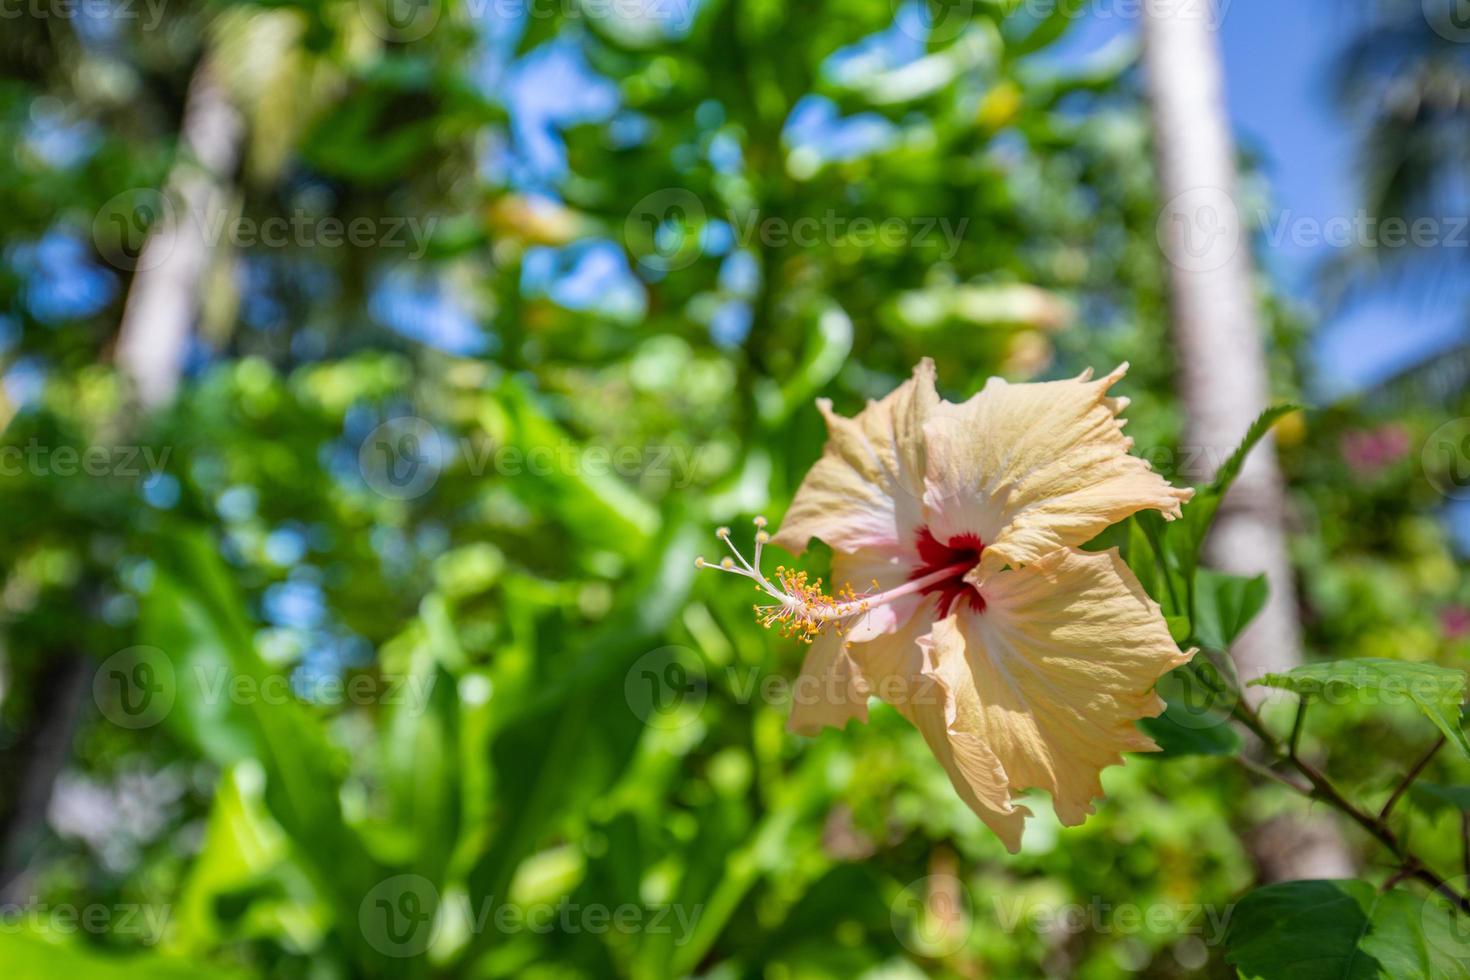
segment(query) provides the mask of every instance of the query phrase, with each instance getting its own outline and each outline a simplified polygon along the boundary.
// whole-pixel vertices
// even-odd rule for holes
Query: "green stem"
[[[1405,876],[1414,878],[1451,900],[1464,913],[1470,916],[1470,897],[1457,892],[1441,877],[1428,868],[1420,858],[1403,844],[1382,817],[1370,816],[1344,797],[1325,775],[1298,754],[1295,743],[1306,708],[1299,706],[1292,743],[1286,746],[1267,728],[1258,715],[1243,699],[1239,697],[1231,715],[1255,735],[1279,762],[1287,763],[1308,780],[1310,789],[1283,779],[1276,780],[1309,797],[1326,803],[1352,820],[1395,855]],[[1237,756],[1237,761],[1252,771],[1259,768]],[[1416,770],[1406,782],[1410,784],[1417,775]],[[1416,769],[1427,763],[1427,756]]]
[[[1289,756],[1296,756],[1303,729],[1309,701],[1306,697],[1302,697],[1298,701],[1298,705],[1287,749]]]
[[[1435,743],[1398,784],[1382,808],[1377,819],[1381,821],[1386,821],[1392,809],[1402,795],[1418,777],[1434,756],[1448,741],[1442,733]]]
[[[1462,859],[1466,878],[1470,880],[1470,810],[1462,813],[1461,829],[1462,845]]]

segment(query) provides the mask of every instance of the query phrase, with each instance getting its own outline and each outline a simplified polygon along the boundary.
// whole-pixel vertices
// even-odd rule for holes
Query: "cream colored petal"
[[[858,594],[878,593],[892,589],[908,581],[914,567],[915,559],[911,550],[894,546],[881,548],[865,548],[852,554],[833,553],[829,591],[834,592],[847,588]],[[921,596],[911,596],[871,609],[855,622],[849,636],[863,639],[882,633],[891,632],[917,609]]]
[[[962,656],[939,662],[932,656],[937,599],[931,596],[908,599],[900,615],[892,618],[867,616],[845,635],[826,633],[815,639],[794,687],[788,731],[813,736],[825,727],[843,728],[850,720],[868,721],[867,700],[874,695],[889,703],[915,725],[949,776],[958,794],[999,837],[1013,854],[1018,850],[1027,810],[1014,804],[1004,768],[980,736],[959,726],[956,688],[974,688]]]
[[[871,547],[911,546],[917,527],[921,524],[924,465],[923,424],[940,401],[934,387],[934,364],[927,357],[915,368],[912,378],[850,419],[834,414],[825,398],[817,402],[827,421],[829,438],[823,453],[798,490],[773,542],[794,554],[802,554],[811,538],[820,538],[836,551],[852,552]]]
[[[968,727],[961,709],[966,693],[973,691],[973,683],[962,660],[940,655],[935,633],[931,633],[918,640],[924,663],[918,693],[905,713],[916,726],[945,770],[960,797],[1000,839],[1010,854],[1019,852],[1025,817],[1032,811],[1014,803],[1004,766],[982,737]]]
[[[1060,548],[1082,545],[1110,525],[1138,511],[1155,508],[1173,520],[1194,491],[1172,487],[1139,458],[1128,455],[1133,442],[1122,434],[1122,422],[1117,416],[1128,400],[1107,397],[1107,390],[1126,373],[1125,364],[1100,381],[1089,381],[1090,371],[1075,380],[1013,385],[993,377],[979,393],[961,405],[943,404],[924,426],[927,449],[926,516],[932,533],[941,541],[967,532],[978,534],[986,546],[985,567],[992,569],[1034,561]]]
[[[935,616],[931,607],[920,621],[912,623],[926,597],[916,595],[874,608],[852,622],[844,633],[831,631],[820,634],[813,642],[793,689],[793,706],[787,729],[797,734],[812,735],[824,727],[844,727],[849,720],[868,721],[867,699],[874,694],[894,696],[896,689],[890,677],[909,672],[902,664],[911,659],[917,673],[918,652],[913,641],[928,630]],[[853,555],[836,554],[833,560],[833,581],[839,585],[850,584],[861,592],[875,579],[883,590],[906,580],[901,561],[887,549],[865,549]]]
[[[851,644],[846,638],[835,633],[823,633],[813,641],[792,691],[792,710],[787,727],[792,733],[813,736],[825,727],[842,728],[851,720],[868,721],[869,684],[851,655]]]
[[[1189,658],[1174,645],[1160,611],[1115,552],[1087,553],[1069,549],[1057,551],[1025,567],[976,576],[987,606],[982,614],[965,608],[934,626],[931,653],[956,698],[954,729],[973,735],[993,753],[1004,770],[1011,796],[1035,786],[1050,792],[1059,820],[1069,826],[1081,823],[1102,791],[1099,776],[1102,768],[1122,761],[1122,751],[1149,751],[1157,747],[1133,725],[1137,719],[1159,715],[1164,705],[1152,689],[1160,676]]]

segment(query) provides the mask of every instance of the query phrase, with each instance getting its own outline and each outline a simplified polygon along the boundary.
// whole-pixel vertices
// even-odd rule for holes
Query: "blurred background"
[[[1221,941],[1235,896],[1275,877],[1380,873],[1372,842],[1220,758],[1208,738],[1178,758],[1136,757],[1104,774],[1108,797],[1083,827],[1062,829],[1042,804],[1015,858],[969,813],[915,731],[894,711],[811,740],[785,735],[786,695],[805,649],[756,627],[745,590],[692,568],[716,525],[779,516],[825,440],[816,396],[851,414],[933,355],[944,395],[965,398],[993,374],[1028,381],[1133,363],[1123,387],[1136,451],[1180,483],[1204,480],[1268,400],[1309,405],[1280,422],[1214,555],[1222,567],[1270,573],[1276,596],[1242,665],[1363,655],[1463,666],[1470,651],[1470,187],[1470,21],[1455,0],[1337,3],[1204,0],[0,0],[0,961],[9,977],[605,977],[1230,976]],[[1429,739],[1416,714],[1348,709],[1316,717],[1307,738],[1415,758]],[[1411,816],[1416,847],[1448,867],[1458,862],[1459,815],[1427,807]],[[1383,795],[1399,774],[1342,751],[1328,765],[1345,786]],[[1442,754],[1425,778],[1455,781]]]

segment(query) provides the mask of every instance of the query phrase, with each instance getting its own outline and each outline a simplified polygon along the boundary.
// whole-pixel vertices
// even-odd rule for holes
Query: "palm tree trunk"
[[[115,356],[120,370],[129,378],[141,407],[149,410],[171,401],[182,375],[188,342],[201,302],[201,285],[211,260],[206,233],[227,206],[227,189],[239,162],[243,132],[242,118],[225,96],[206,59],[195,72],[189,87],[181,129],[183,152],[169,174],[165,195],[173,205],[172,217],[151,230],[142,250],[124,310]]]
[[[1247,229],[1238,208],[1234,144],[1226,117],[1223,76],[1213,13],[1209,4],[1180,4],[1173,0],[1145,0],[1145,63],[1155,127],[1155,149],[1164,207],[1157,231],[1169,265],[1173,329],[1180,365],[1181,395],[1188,419],[1185,441],[1212,471],[1238,443],[1267,402],[1269,385],[1263,337],[1257,311]],[[1206,550],[1210,563],[1233,574],[1267,574],[1271,592],[1268,603],[1231,652],[1243,681],[1296,666],[1302,657],[1293,576],[1284,533],[1284,491],[1270,440],[1250,457],[1221,510]],[[1252,843],[1264,875],[1270,879],[1351,876],[1352,864],[1333,827],[1315,821],[1261,828]],[[1253,698],[1264,689],[1250,688]]]
[[[178,388],[209,262],[208,245],[204,231],[225,204],[225,195],[238,163],[243,137],[242,120],[213,78],[207,57],[191,78],[181,126],[181,154],[170,173],[165,193],[174,205],[173,220],[149,230],[125,304],[116,350],[118,369],[128,379],[136,406],[146,411],[168,404]],[[25,896],[28,863],[51,802],[54,784],[69,759],[72,740],[90,690],[94,663],[76,651],[58,650],[29,693],[34,715],[0,764],[0,900],[19,901]],[[117,432],[135,432],[138,419],[127,411],[117,421]]]
[[[30,718],[12,737],[0,759],[0,881],[0,905],[24,905],[31,892],[26,872],[35,851],[51,799],[53,784],[69,757],[72,737],[91,686],[92,673],[87,657],[73,650],[56,650],[28,687]]]

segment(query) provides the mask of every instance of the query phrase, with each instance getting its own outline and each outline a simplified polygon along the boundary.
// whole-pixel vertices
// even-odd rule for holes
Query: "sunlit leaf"
[[[1226,652],[1237,638],[1266,604],[1270,591],[1264,575],[1248,578],[1200,569],[1196,577],[1194,632],[1199,642],[1209,649]]]
[[[1435,665],[1374,658],[1362,658],[1304,665],[1283,674],[1269,674],[1255,680],[1251,684],[1284,689],[1328,705],[1352,702],[1381,705],[1414,704],[1454,744],[1470,758],[1470,741],[1463,730],[1460,719],[1466,684],[1465,671]]]

